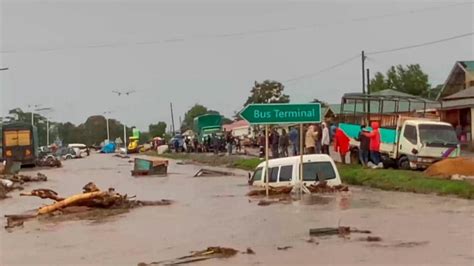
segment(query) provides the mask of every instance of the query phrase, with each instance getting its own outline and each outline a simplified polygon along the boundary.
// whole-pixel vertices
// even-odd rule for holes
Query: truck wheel
[[[355,148],[350,151],[350,163],[353,164],[360,164],[359,154],[359,150],[356,148]]]
[[[398,161],[398,165],[399,169],[408,170],[410,170],[411,169],[409,160],[408,159],[406,156],[401,156],[403,157],[400,157]]]

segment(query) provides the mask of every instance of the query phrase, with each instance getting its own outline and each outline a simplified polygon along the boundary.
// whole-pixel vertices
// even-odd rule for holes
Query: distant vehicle
[[[60,149],[59,156],[64,160],[73,159],[77,158],[77,154],[75,150],[73,148],[67,147],[63,147],[65,148]]]
[[[2,153],[2,157],[6,160],[11,160],[21,162],[22,165],[35,165],[39,152],[38,145],[37,128],[29,123],[17,122],[7,123],[2,125],[2,142],[3,146]]]
[[[203,143],[204,139],[209,136],[213,134],[222,134],[223,130],[222,125],[222,116],[219,114],[214,114],[210,113],[212,114],[207,114],[199,116],[194,119],[194,133],[197,134],[198,139],[199,143]]]
[[[89,152],[89,148],[84,144],[74,143],[76,144],[69,144],[68,147],[74,149],[76,153],[76,157],[80,158],[88,156]]]
[[[397,96],[367,95],[356,93],[352,93],[343,95],[341,107],[341,121],[338,127],[343,130],[350,139],[351,151],[351,163],[359,163],[358,148],[360,144],[357,140],[362,124],[371,124],[368,122],[378,122],[380,126],[381,143],[380,151],[384,167],[393,166],[403,169],[423,169],[440,160],[450,157],[456,157],[460,155],[460,145],[454,129],[450,124],[439,121],[439,117],[427,111],[427,106],[434,103],[418,97]]]
[[[184,151],[184,137],[180,134],[176,134],[169,142],[169,146],[170,150],[176,150],[176,145],[177,145],[179,153]]]
[[[341,185],[341,180],[337,168],[333,160],[330,156],[323,154],[316,154],[312,155],[303,155],[303,184],[306,186],[322,181],[326,181],[328,185],[332,186]],[[293,156],[284,158],[272,159],[268,161],[269,169],[269,186],[275,187],[288,186],[293,186],[297,184],[300,176],[300,170],[301,156]],[[253,185],[263,187],[266,185],[265,180],[265,162],[258,165],[253,174],[250,181]]]

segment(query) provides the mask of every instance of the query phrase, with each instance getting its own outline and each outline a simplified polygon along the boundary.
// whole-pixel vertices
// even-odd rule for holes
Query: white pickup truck
[[[341,109],[346,108],[344,105],[350,104],[350,108],[355,111],[349,115],[344,114],[339,126],[346,134],[350,138],[351,152],[351,162],[355,163],[359,161],[358,151],[359,145],[358,138],[361,128],[361,124],[369,124],[363,122],[370,121],[376,121],[382,124],[379,130],[381,137],[381,144],[380,151],[384,167],[395,166],[402,169],[423,169],[436,162],[445,158],[452,157],[458,157],[460,154],[460,146],[454,129],[451,124],[442,122],[434,115],[429,116],[424,109],[422,112],[415,112],[400,105],[403,100],[412,101],[407,105],[417,107],[416,103],[420,102],[422,103],[417,105],[426,107],[426,102],[422,102],[420,98],[388,97],[355,96],[352,94],[348,95],[344,95]],[[365,112],[361,114],[357,111],[361,109],[353,106],[359,102],[367,104],[375,99],[378,101],[378,111],[372,110],[369,117]],[[399,112],[387,112],[387,109],[393,109]],[[384,108],[384,104],[389,106],[389,108]],[[386,103],[394,101],[391,105]]]

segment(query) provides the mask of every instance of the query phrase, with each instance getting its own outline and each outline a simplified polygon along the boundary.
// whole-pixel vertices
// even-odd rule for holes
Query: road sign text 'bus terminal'
[[[269,124],[292,123],[319,123],[321,120],[320,104],[315,103],[313,104],[252,104],[247,106],[240,114],[242,118],[253,124]]]

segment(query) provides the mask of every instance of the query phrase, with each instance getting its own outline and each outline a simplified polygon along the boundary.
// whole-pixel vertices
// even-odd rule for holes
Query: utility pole
[[[366,69],[367,81],[367,95],[370,95],[370,69],[368,68]],[[370,105],[370,101],[369,99],[367,106],[367,121],[369,125],[370,123],[370,114],[371,110]]]
[[[362,93],[364,94],[364,98],[365,98],[366,91],[365,90],[365,58],[366,60],[365,52],[363,51],[361,52],[362,68]],[[366,110],[366,104],[369,105],[370,105],[370,100],[366,99],[363,100],[363,111],[365,114]]]
[[[173,133],[172,135],[176,134],[174,121],[173,106],[171,102],[170,103],[171,115],[172,127]]]
[[[110,135],[109,120],[108,114],[110,114],[113,112],[111,111],[107,111],[103,113],[105,117],[106,121],[107,138],[107,141],[110,141]]]
[[[362,68],[362,92],[363,94],[367,93],[365,91],[365,63],[366,57],[364,51],[361,52]]]
[[[128,96],[131,94],[136,92],[135,90],[121,91],[117,91],[115,90],[111,92],[114,93],[118,95],[119,96],[123,95]],[[127,147],[126,132],[126,128],[125,121],[123,125],[124,127],[124,149],[126,155],[127,153]]]
[[[0,68],[0,71],[5,71],[9,69],[10,68],[6,67],[4,68]]]

